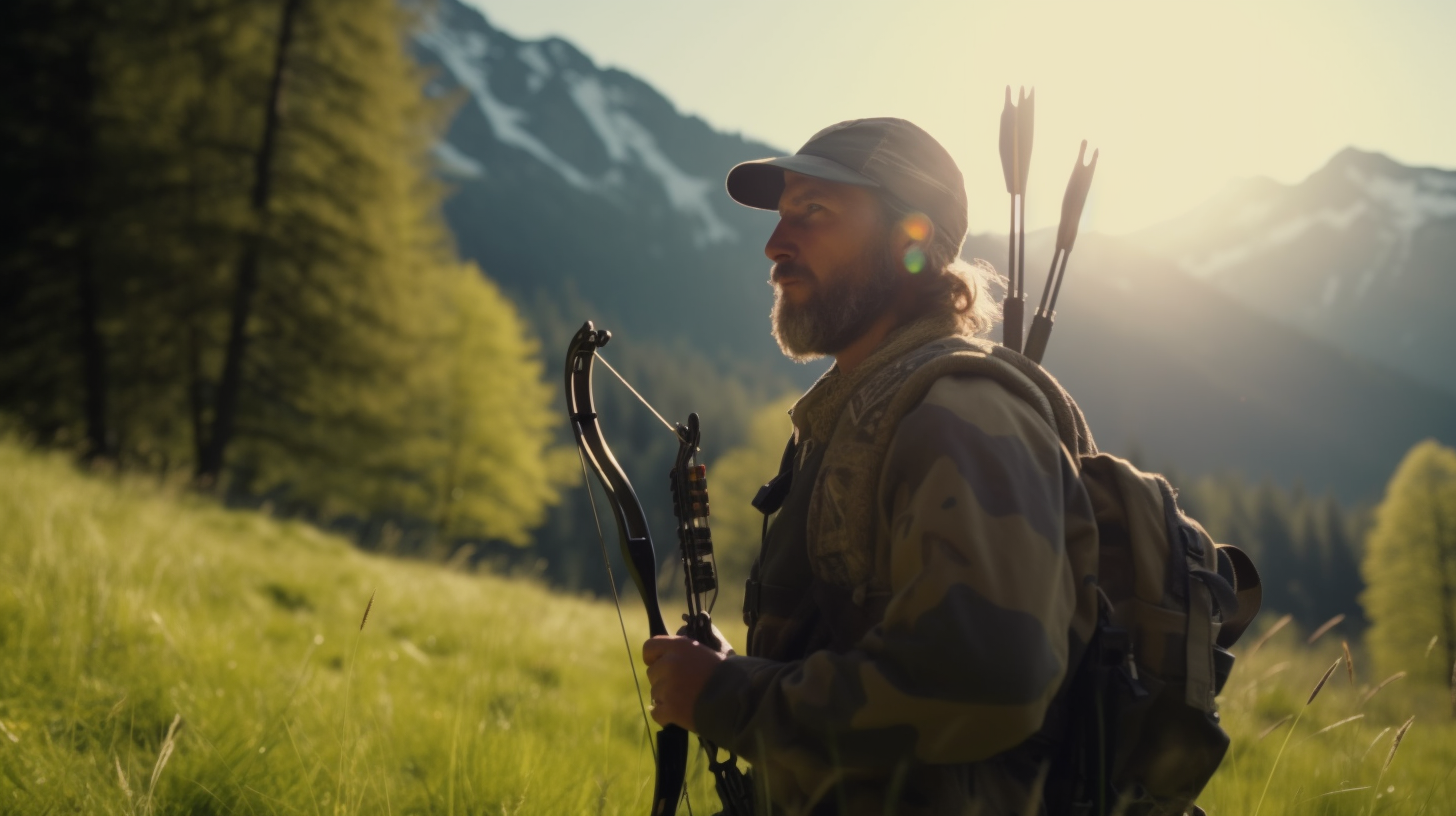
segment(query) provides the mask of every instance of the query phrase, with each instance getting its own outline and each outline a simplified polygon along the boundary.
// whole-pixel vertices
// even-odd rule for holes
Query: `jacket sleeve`
[[[988,378],[945,377],[899,422],[880,477],[879,536],[890,541],[891,596],[884,617],[848,652],[818,651],[801,660],[780,662],[748,657],[729,658],[713,673],[695,709],[696,726],[703,736],[753,762],[802,771],[806,780],[832,770],[884,772],[909,757],[924,763],[966,763],[984,760],[1021,743],[1038,730],[1067,670],[1080,588],[1087,586],[1066,555],[1067,540],[1096,536],[1090,505],[1069,454],[1035,410]]]

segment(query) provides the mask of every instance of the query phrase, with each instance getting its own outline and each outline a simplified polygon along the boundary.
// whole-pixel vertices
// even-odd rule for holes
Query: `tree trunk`
[[[96,283],[94,250],[95,223],[98,215],[94,191],[98,166],[96,137],[92,119],[92,106],[96,93],[96,79],[92,63],[95,40],[99,27],[98,10],[89,2],[78,2],[72,7],[78,38],[70,60],[78,98],[74,101],[85,120],[76,135],[72,182],[75,186],[72,201],[76,240],[67,253],[75,273],[77,338],[81,361],[81,380],[86,442],[85,461],[111,456],[107,418],[107,385],[105,348],[98,328],[100,306]]]
[[[82,367],[87,449],[84,456],[88,461],[111,455],[108,436],[106,402],[107,384],[104,347],[97,327],[98,309],[93,260],[88,239],[84,237],[76,248],[76,259],[79,335]]]
[[[255,217],[255,229],[246,241],[238,266],[222,375],[218,387],[211,431],[198,462],[197,479],[203,485],[212,486],[217,484],[226,460],[226,451],[233,435],[242,381],[242,370],[247,344],[247,328],[258,284],[259,266],[271,192],[272,167],[281,115],[280,104],[294,22],[302,0],[285,0],[279,29],[275,59],[266,106],[262,137],[256,157],[250,205]]]

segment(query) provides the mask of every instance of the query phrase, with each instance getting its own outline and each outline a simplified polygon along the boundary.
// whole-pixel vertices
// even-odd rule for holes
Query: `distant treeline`
[[[1360,632],[1367,623],[1359,598],[1364,586],[1360,568],[1371,515],[1368,508],[1354,509],[1343,507],[1331,496],[1313,496],[1298,488],[1284,489],[1267,482],[1252,486],[1236,476],[1223,476],[1183,482],[1179,500],[1184,510],[1202,523],[1218,542],[1238,546],[1253,556],[1261,574],[1267,608],[1276,613],[1291,613],[1307,632],[1340,614],[1345,616],[1340,632]]]
[[[514,307],[478,270],[458,260],[439,212],[444,190],[434,177],[430,151],[450,103],[424,97],[425,80],[404,47],[410,9],[392,0],[8,0],[0,12],[0,412],[40,444],[74,447],[88,460],[185,477],[232,497],[267,498],[296,512],[368,526],[389,518],[433,541],[477,537],[524,544],[572,475],[573,458],[552,440],[555,421],[537,344]]]

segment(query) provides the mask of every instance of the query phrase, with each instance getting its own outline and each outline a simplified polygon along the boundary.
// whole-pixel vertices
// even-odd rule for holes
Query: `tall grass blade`
[[[1382,769],[1382,774],[1388,769],[1393,760],[1400,745],[1414,721],[1415,717],[1413,714],[1397,731]]]
[[[1378,776],[1374,787],[1375,791],[1366,814],[1373,814],[1376,801],[1379,797],[1384,774],[1388,770],[1404,737],[1414,722],[1415,717],[1413,714],[1397,731],[1385,761]]]
[[[150,780],[146,797],[146,809],[149,814],[155,811],[155,789],[163,771],[175,749],[177,734],[182,721],[181,713],[177,713],[170,725],[162,743]]]
[[[1342,640],[1342,648],[1349,682],[1352,689],[1355,681],[1353,659],[1347,640]]]
[[[1253,816],[1258,816],[1266,797],[1271,783],[1279,764],[1299,721],[1317,696],[1329,678],[1342,661],[1344,657],[1340,657],[1329,667],[1314,688],[1309,697],[1304,707],[1299,710],[1271,766]]]
[[[1313,737],[1327,732],[1344,725],[1364,718],[1365,714],[1357,714],[1334,723],[1323,728],[1311,735]]]
[[[1293,614],[1286,614],[1277,621],[1264,633],[1258,638],[1250,648],[1246,659],[1250,658],[1259,651],[1261,647],[1275,635],[1293,621]]]
[[[1310,705],[1320,692],[1330,677],[1343,660],[1343,657],[1337,659],[1326,671],[1320,680],[1313,689],[1306,703],[1306,706]]]
[[[1364,695],[1359,702],[1359,706],[1363,707],[1372,698],[1389,684],[1399,680],[1404,679],[1407,675],[1407,671],[1399,671],[1384,680]]]
[[[1343,622],[1346,616],[1343,612],[1331,618],[1324,623],[1311,634],[1307,640],[1307,644],[1312,645],[1333,628]]]
[[[1256,741],[1261,741],[1282,726],[1294,718],[1294,715],[1286,715],[1269,726],[1260,733]]]
[[[376,592],[372,591],[370,597],[363,614],[359,628],[361,632],[367,622],[368,617],[372,608],[372,604],[375,598]]]
[[[1362,763],[1368,756],[1375,746],[1391,729],[1390,727],[1386,727],[1375,737],[1362,755],[1361,760]]]

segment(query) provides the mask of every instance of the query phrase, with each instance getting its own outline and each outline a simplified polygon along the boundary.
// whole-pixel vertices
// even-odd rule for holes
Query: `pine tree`
[[[542,384],[538,352],[509,301],[455,256],[439,210],[444,189],[435,179],[429,151],[449,109],[423,95],[426,78],[406,52],[412,14],[393,0],[65,0],[57,4],[20,0],[3,11],[0,106],[0,169],[7,191],[0,273],[0,406],[43,441],[70,444],[115,457],[124,467],[195,471],[224,481],[233,498],[268,496],[275,504],[321,518],[392,519],[446,537],[482,537],[521,542],[554,500],[563,476],[548,436],[550,390]],[[494,505],[480,494],[500,489]]]

